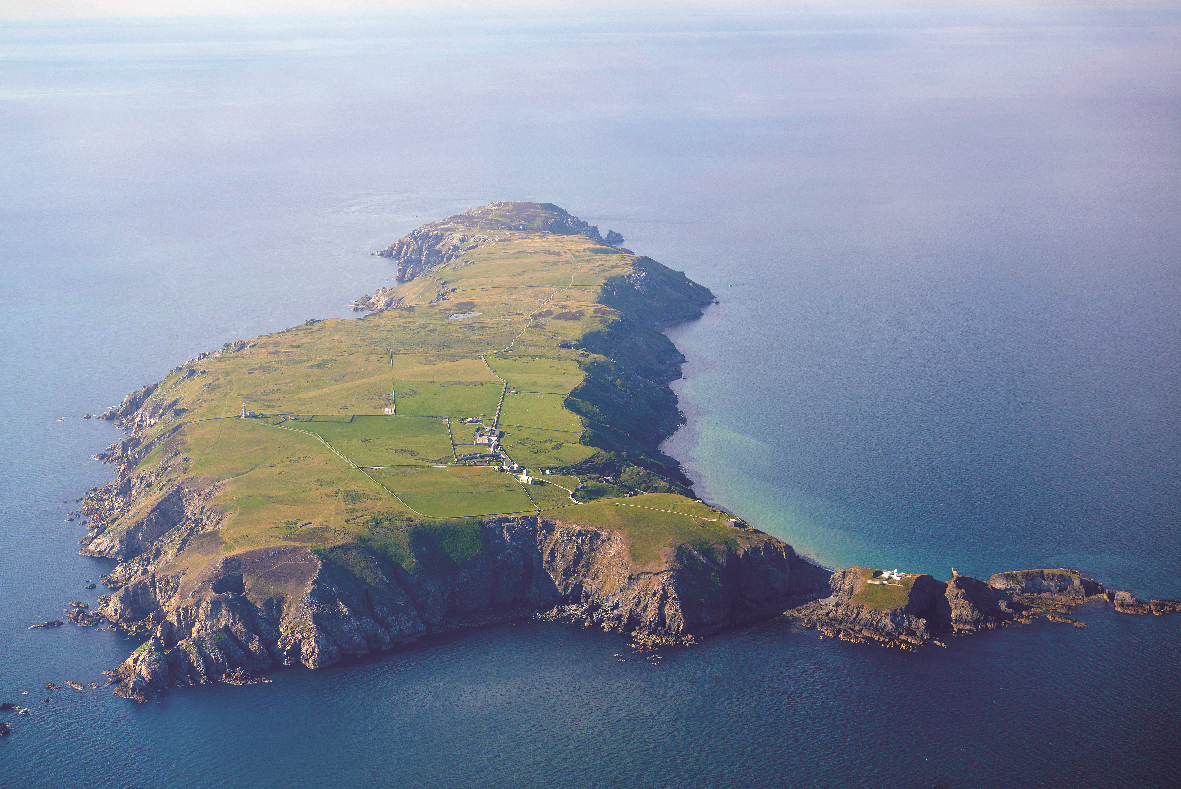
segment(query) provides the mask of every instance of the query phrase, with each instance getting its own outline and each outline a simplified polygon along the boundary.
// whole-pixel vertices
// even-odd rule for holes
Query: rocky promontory
[[[1037,615],[1061,622],[1083,626],[1069,615],[1078,604],[1111,604],[1117,612],[1132,614],[1161,614],[1181,611],[1181,601],[1165,600],[1142,601],[1127,591],[1105,589],[1104,585],[1070,569],[1042,569],[1006,572],[993,575],[988,582],[956,573],[945,584],[926,574],[909,574],[854,567],[831,574],[830,595],[790,610],[788,615],[832,638],[859,643],[874,642],[908,649],[949,636],[1004,627],[1015,622],[1029,624]]]

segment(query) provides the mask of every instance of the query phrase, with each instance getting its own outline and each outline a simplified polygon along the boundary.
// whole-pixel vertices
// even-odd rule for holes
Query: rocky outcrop
[[[1014,571],[996,574],[989,579],[989,585],[996,589],[1016,594],[1052,594],[1081,599],[1101,593],[1103,586],[1092,579],[1083,577],[1076,571],[1064,569],[1035,569],[1037,570]]]
[[[1142,601],[1128,592],[1106,589],[1101,583],[1068,569],[1043,569],[1007,572],[993,575],[988,583],[956,573],[944,584],[927,575],[904,575],[898,578],[869,568],[855,567],[832,574],[829,597],[789,610],[788,615],[828,636],[855,642],[875,642],[909,649],[945,636],[1003,627],[1014,622],[1028,623],[1040,615],[1051,621],[1085,626],[1068,615],[1081,603],[1111,604],[1117,612],[1133,614],[1162,614],[1181,611],[1181,601],[1163,600]]]
[[[301,664],[316,669],[350,656],[385,649],[431,634],[545,612],[630,634],[640,640],[673,643],[689,642],[729,626],[777,616],[794,597],[816,592],[826,573],[801,559],[786,544],[755,532],[746,544],[701,551],[686,547],[657,567],[634,565],[625,537],[615,532],[529,517],[491,519],[482,523],[484,551],[446,572],[409,572],[382,554],[354,543],[317,552],[296,546],[262,549],[224,558],[198,575],[165,577],[148,572],[114,593],[101,610],[112,622],[128,631],[150,634],[148,640],[116,670],[117,694],[141,700],[164,687],[209,682],[231,675],[238,682],[272,666]]]
[[[824,635],[854,642],[875,642],[903,648],[912,648],[945,635],[999,627],[1013,619],[1013,613],[1003,593],[976,579],[956,574],[947,584],[925,574],[894,577],[869,568],[853,567],[833,574],[830,585],[832,593],[827,599],[811,602],[788,613],[810,627],[817,627]]]
[[[112,408],[100,415],[101,419],[118,422],[139,410],[143,404],[157,389],[159,383],[153,383],[144,386],[137,390],[127,395],[119,405]]]
[[[833,573],[830,581],[831,595],[826,599],[812,602],[790,613],[803,619],[805,626],[818,627],[827,635],[853,641],[873,640],[904,647],[923,643],[949,627],[951,619],[950,604],[944,595],[946,587],[929,575],[910,576],[898,588],[895,605],[883,605],[867,594],[875,571],[858,566]]]
[[[596,227],[588,224],[555,205],[521,202],[496,202],[420,227],[375,255],[389,258],[398,265],[397,282],[408,282],[428,270],[456,259],[480,245],[505,240],[513,232],[550,233],[561,235],[585,235],[591,240],[603,242]],[[608,235],[622,243],[623,237],[610,231]],[[379,293],[373,304],[382,303]]]
[[[956,573],[947,584],[945,594],[949,608],[949,623],[952,631],[957,633],[970,632],[1000,627],[1013,620],[1015,615],[1009,596],[1004,591],[970,576],[964,576]]]
[[[1108,602],[1112,604],[1115,610],[1120,613],[1140,615],[1161,615],[1181,612],[1181,600],[1167,599],[1153,599],[1145,601],[1126,591],[1114,590],[1104,590],[1103,593]]]

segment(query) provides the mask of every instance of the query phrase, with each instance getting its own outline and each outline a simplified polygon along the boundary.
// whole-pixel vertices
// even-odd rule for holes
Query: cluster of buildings
[[[905,577],[906,573],[901,573],[896,569],[889,571],[879,571],[880,574],[875,573],[875,577],[868,580],[868,584],[882,585],[887,584],[891,581],[897,581],[901,580]]]
[[[493,428],[486,428],[482,426],[476,429],[474,443],[478,445],[488,445],[494,453],[499,450],[499,446],[500,438],[504,436],[504,431]]]

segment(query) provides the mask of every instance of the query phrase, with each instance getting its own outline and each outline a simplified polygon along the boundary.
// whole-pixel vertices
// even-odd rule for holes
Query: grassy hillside
[[[414,278],[381,292],[389,308],[356,320],[322,320],[234,344],[184,365],[165,379],[142,406],[136,430],[146,451],[139,465],[168,481],[216,488],[211,504],[222,512],[220,555],[271,545],[300,544],[327,549],[353,541],[373,545],[413,569],[418,544],[471,552],[471,517],[524,512],[614,528],[629,535],[636,558],[646,560],[688,542],[731,540],[744,533],[727,525],[723,514],[685,496],[687,482],[673,462],[658,452],[659,443],[677,425],[678,413],[666,382],[679,373],[679,353],[656,329],[661,323],[691,318],[712,296],[704,288],[652,261],[603,245],[596,233],[575,232],[562,217],[552,220],[560,232],[547,232],[551,206],[500,203],[493,210],[449,219],[445,262],[417,267]],[[528,469],[534,481],[521,481],[517,464]]]

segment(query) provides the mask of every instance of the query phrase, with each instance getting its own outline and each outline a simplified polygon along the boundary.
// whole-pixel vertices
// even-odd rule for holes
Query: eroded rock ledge
[[[856,566],[831,574],[831,596],[789,610],[786,614],[830,637],[858,643],[872,642],[908,649],[930,642],[941,644],[946,636],[999,628],[1015,623],[1029,623],[1039,615],[1054,621],[1083,626],[1069,615],[1077,605],[1089,603],[1112,605],[1117,612],[1131,614],[1163,614],[1181,611],[1181,600],[1140,600],[1129,592],[1108,589],[1098,582],[1069,569],[1043,569],[998,573],[986,582],[956,573],[946,584],[926,574],[898,574]]]
[[[127,632],[150,634],[148,640],[111,674],[117,694],[142,701],[168,686],[223,681],[245,682],[261,671],[280,665],[329,666],[347,656],[385,649],[431,634],[551,611],[649,642],[686,643],[728,627],[775,616],[800,597],[820,592],[828,573],[796,555],[788,545],[758,532],[741,545],[682,550],[649,566],[635,566],[625,540],[615,532],[532,517],[502,517],[482,521],[484,551],[445,574],[410,573],[386,557],[356,544],[315,551],[297,546],[268,548],[228,557],[200,575],[162,577],[149,571],[111,594],[102,613]]]

